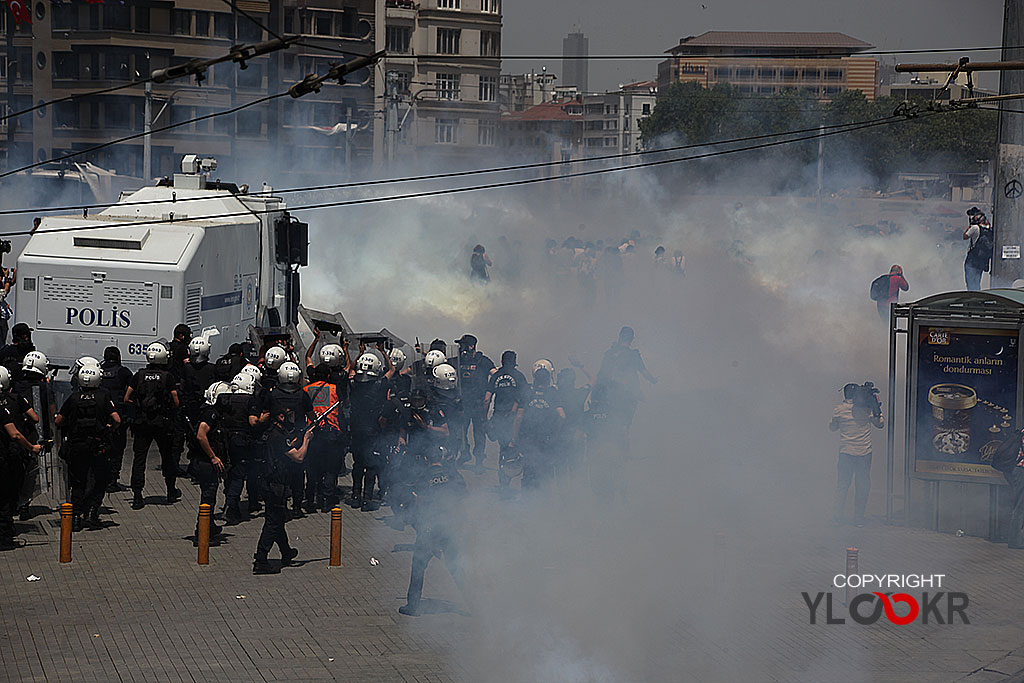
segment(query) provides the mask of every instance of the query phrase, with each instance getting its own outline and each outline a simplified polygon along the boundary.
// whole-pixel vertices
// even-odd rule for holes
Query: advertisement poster
[[[1017,330],[966,328],[948,328],[920,326],[917,340],[916,435],[915,471],[918,476],[926,478],[930,475],[949,475],[971,481],[1003,482],[1002,476],[989,464],[996,449],[1014,425],[1017,400],[1019,334]]]

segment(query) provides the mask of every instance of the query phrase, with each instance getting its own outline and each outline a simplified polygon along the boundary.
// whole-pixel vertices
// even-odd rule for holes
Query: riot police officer
[[[442,444],[453,458],[457,457],[461,446],[464,433],[465,414],[462,401],[457,390],[458,376],[455,368],[445,363],[434,367],[431,403],[445,414],[449,430],[449,436]]]
[[[412,391],[412,369],[405,367],[407,361],[407,357],[404,351],[399,348],[393,348],[388,355],[394,369],[394,374],[391,379],[391,383],[392,393],[396,396],[408,399],[411,395]]]
[[[354,381],[350,387],[351,410],[350,415],[350,428],[353,459],[351,506],[367,510],[373,508],[374,488],[384,464],[380,441],[381,429],[381,418],[389,390],[390,360],[383,354],[389,365],[387,372],[381,359],[376,353],[368,351],[361,354],[355,365]]]
[[[501,367],[490,376],[488,387],[484,400],[486,409],[493,403],[493,412],[488,422],[488,435],[500,445],[499,463],[499,487],[504,495],[508,495],[513,472],[521,465],[519,451],[513,444],[515,418],[529,385],[524,375],[516,369],[517,357],[513,350],[505,350],[501,357]]]
[[[558,432],[565,420],[565,410],[557,403],[557,395],[552,386],[550,373],[543,366],[535,370],[533,377],[533,385],[517,412],[513,445],[518,444],[523,456],[523,488],[537,488],[551,480],[554,476],[553,461],[553,449]]]
[[[11,331],[11,343],[4,345],[0,350],[0,365],[7,368],[13,379],[22,365],[25,355],[35,349],[31,336],[33,330],[26,323],[22,322],[14,325]]]
[[[329,381],[329,367],[325,364],[307,367],[307,374],[310,381],[304,389],[311,399],[314,411],[318,417],[326,414],[317,438],[311,445],[306,458],[307,480],[305,494],[305,510],[311,513],[319,509],[327,511],[337,503],[337,478],[344,446],[341,428],[342,414],[337,386]]]
[[[30,442],[42,444],[45,450],[48,444],[52,444],[54,435],[52,421],[56,413],[55,399],[53,390],[47,376],[49,368],[46,356],[41,351],[33,350],[25,355],[21,369],[14,375],[13,388],[14,392],[26,400],[40,420],[35,424],[25,423],[23,433]],[[22,482],[19,511],[21,519],[29,519],[28,505],[37,492],[40,462],[35,458],[26,458],[26,470]],[[106,478],[102,484],[106,487]]]
[[[243,345],[237,343],[233,343],[229,347],[227,352],[218,359],[215,364],[215,375],[217,381],[230,382],[246,364]]]
[[[175,468],[179,474],[184,474],[180,464],[181,456],[184,451],[186,434],[189,430],[184,409],[185,402],[182,390],[185,372],[185,366],[189,357],[189,345],[192,339],[192,330],[186,323],[180,323],[173,329],[173,337],[167,346],[169,354],[169,361],[168,368],[174,377],[181,404],[173,409],[172,448]]]
[[[273,389],[278,383],[278,371],[282,365],[287,361],[287,353],[284,348],[277,346],[272,346],[266,350],[260,366],[263,375],[261,380],[261,384],[264,390],[269,391]]]
[[[221,399],[231,392],[231,385],[223,382],[213,382],[204,393],[204,402],[196,417],[196,433],[189,438],[189,473],[200,485],[200,503],[210,505],[212,510],[216,505],[216,495],[220,480],[228,466],[227,443],[224,437],[223,423],[221,415]],[[221,532],[221,528],[211,522],[210,534],[214,536]],[[198,545],[199,528],[197,522],[194,545]]]
[[[400,613],[410,616],[419,616],[425,571],[432,557],[443,553],[446,566],[460,591],[465,591],[465,573],[460,561],[457,525],[462,518],[461,506],[467,489],[465,480],[450,460],[445,461],[443,448],[431,448],[427,452],[422,474],[413,486],[413,524],[416,534],[407,599],[407,604],[399,608]]]
[[[455,341],[459,346],[458,366],[460,395],[465,416],[462,425],[461,452],[458,458],[459,465],[475,458],[477,471],[482,470],[486,456],[486,431],[487,409],[485,399],[491,374],[495,369],[493,361],[477,350],[477,338],[469,333]],[[473,432],[473,449],[469,450],[469,428],[471,424]]]
[[[123,464],[123,457],[126,449],[128,425],[131,417],[128,413],[124,398],[133,376],[132,372],[121,364],[121,353],[117,346],[109,346],[104,351],[104,359],[100,366],[102,375],[101,386],[110,394],[121,421],[110,432],[110,444],[108,448],[109,482],[106,492],[110,493],[122,490],[122,486],[118,481]]]
[[[24,399],[12,393],[10,373],[6,367],[0,365],[0,550],[8,550],[18,547],[14,538],[15,534],[13,517],[18,501],[19,492],[24,470],[25,455],[36,456],[42,451],[41,445],[29,443],[17,426],[22,423],[24,417],[33,418],[34,412]]]
[[[267,476],[265,490],[266,509],[263,526],[254,556],[253,574],[279,573],[279,569],[269,564],[268,553],[276,543],[281,553],[282,565],[289,565],[298,554],[298,550],[290,546],[285,527],[287,519],[287,500],[289,493],[289,484],[292,478],[290,471],[292,465],[302,466],[313,436],[313,430],[307,430],[295,440],[296,435],[283,404],[272,404],[271,425],[268,436],[266,454]]]
[[[109,444],[109,430],[119,424],[120,419],[110,394],[101,386],[102,372],[97,368],[90,366],[78,371],[78,391],[71,394],[62,406],[56,418],[56,424],[67,433],[66,449],[69,469],[73,510],[73,531],[80,531],[85,520],[92,529],[101,527],[99,511],[109,475],[109,464],[105,451]]]
[[[261,496],[260,487],[262,468],[261,446],[258,442],[256,430],[263,416],[255,394],[256,386],[253,374],[240,372],[231,382],[231,392],[220,398],[217,405],[218,418],[225,437],[228,461],[231,465],[224,478],[225,486],[225,498],[224,519],[227,524],[238,524],[242,519],[240,500],[243,487],[248,486],[248,512],[252,515],[258,508],[257,502]]]
[[[277,385],[268,393],[269,411],[271,416],[284,412],[287,420],[295,429],[303,428],[308,422],[317,419],[310,396],[303,389],[301,383],[302,374],[296,362],[287,361],[279,365],[277,375]],[[290,474],[289,489],[292,496],[292,515],[296,517],[303,516],[302,506],[305,480],[305,465],[301,462],[286,463],[286,469]],[[266,355],[270,356],[271,348]]]
[[[155,440],[161,457],[161,466],[166,486],[166,502],[171,505],[180,498],[181,493],[176,487],[178,468],[174,451],[173,416],[180,405],[176,379],[168,370],[170,356],[167,348],[162,342],[153,342],[146,347],[147,366],[135,373],[123,400],[134,407],[135,413],[132,429],[133,439],[133,462],[131,482],[133,493],[132,509],[142,509],[145,504],[143,494],[146,464],[149,448]]]

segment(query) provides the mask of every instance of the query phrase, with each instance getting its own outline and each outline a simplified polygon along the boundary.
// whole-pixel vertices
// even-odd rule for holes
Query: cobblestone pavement
[[[224,542],[212,548],[210,566],[197,566],[191,539],[199,490],[183,481],[184,500],[173,506],[162,505],[159,474],[150,475],[149,503],[141,512],[129,509],[130,493],[108,495],[108,529],[74,534],[72,564],[57,564],[59,531],[56,513],[46,511],[19,525],[27,547],[0,555],[0,661],[5,681],[416,681],[537,680],[530,674],[515,675],[491,666],[489,654],[503,654],[482,633],[478,614],[470,615],[441,562],[431,563],[425,591],[429,614],[414,620],[398,614],[408,580],[413,532],[390,529],[387,510],[363,513],[345,508],[343,567],[328,568],[329,515],[321,513],[290,522],[287,528],[302,562],[278,575],[252,577],[251,556],[262,523],[259,518],[230,528]],[[800,537],[799,554],[776,552],[770,542],[748,534],[708,535],[709,573],[697,588],[680,587],[687,609],[646,642],[652,663],[649,671],[629,677],[610,675],[603,680],[936,681],[996,682],[1024,669],[1024,628],[1019,621],[1024,556],[984,540],[874,524],[864,529],[813,524],[789,532]],[[842,571],[847,545],[859,546],[862,572],[942,571],[950,589],[969,592],[971,625],[824,625],[811,625],[800,592],[828,591],[831,576]],[[779,577],[770,590],[744,591],[741,587],[766,574]],[[486,481],[469,474],[472,489],[486,492],[495,474],[489,469]],[[563,669],[557,680],[600,680]],[[568,563],[561,570],[582,576],[589,568]],[[715,624],[702,623],[712,612],[722,618]]]

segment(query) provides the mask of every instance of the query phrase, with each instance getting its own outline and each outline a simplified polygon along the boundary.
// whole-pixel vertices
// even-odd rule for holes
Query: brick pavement
[[[414,682],[536,680],[538,654],[513,642],[494,642],[493,627],[501,615],[488,615],[486,599],[475,616],[464,613],[461,597],[439,561],[431,564],[425,590],[430,614],[413,620],[397,614],[408,580],[412,531],[397,532],[386,525],[387,510],[366,514],[344,509],[344,567],[327,567],[329,515],[319,514],[290,522],[287,528],[303,562],[277,575],[254,577],[249,572],[260,519],[229,528],[225,542],[211,549],[211,565],[198,567],[190,540],[199,490],[183,483],[184,501],[171,507],[154,502],[141,511],[129,510],[130,493],[109,495],[111,526],[74,535],[72,564],[57,564],[58,530],[54,512],[20,524],[28,547],[0,555],[0,661],[7,681],[246,681],[309,680]],[[978,538],[961,538],[876,524],[862,530],[808,522],[790,530],[785,552],[778,552],[778,539],[732,530],[718,546],[710,530],[694,539],[694,551],[705,556],[664,601],[683,606],[680,613],[647,632],[628,674],[595,666],[584,676],[562,667],[554,680],[962,681],[989,683],[1024,669],[1024,630],[1017,617],[1024,590],[1018,578],[1024,556]],[[828,578],[842,570],[846,546],[860,547],[862,572],[936,571],[946,573],[950,588],[970,593],[970,626],[810,625],[800,591],[828,590]],[[539,558],[564,577],[598,573],[582,550],[614,537],[614,530],[583,532],[562,547],[564,559]],[[470,475],[471,488],[487,503],[476,524],[501,534],[499,521],[520,512],[501,505],[489,489],[492,470],[486,482]],[[609,663],[598,651],[587,661]],[[163,484],[153,475],[150,494]],[[34,572],[41,581],[25,581]]]

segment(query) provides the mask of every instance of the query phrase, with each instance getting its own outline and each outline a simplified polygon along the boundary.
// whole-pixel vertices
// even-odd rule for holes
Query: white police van
[[[33,342],[54,364],[69,365],[82,354],[101,358],[105,346],[118,345],[126,365],[136,368],[144,364],[144,349],[152,340],[171,337],[175,324],[186,322],[196,334],[205,329],[213,347],[213,358],[223,353],[231,343],[247,340],[250,326],[282,326],[298,321],[299,267],[307,264],[307,226],[288,216],[284,202],[267,187],[252,195],[231,184],[210,181],[208,173],[216,169],[216,160],[189,155],[182,160],[182,173],[126,195],[116,204],[93,216],[48,216],[35,231],[18,259],[15,319],[34,328]]]

